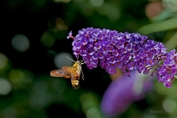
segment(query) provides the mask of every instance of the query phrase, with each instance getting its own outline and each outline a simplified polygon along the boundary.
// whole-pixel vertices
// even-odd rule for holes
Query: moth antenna
[[[66,58],[67,58],[72,61],[75,62],[74,60],[66,56]]]
[[[84,64],[84,60],[81,60],[80,63],[80,65],[83,65]]]

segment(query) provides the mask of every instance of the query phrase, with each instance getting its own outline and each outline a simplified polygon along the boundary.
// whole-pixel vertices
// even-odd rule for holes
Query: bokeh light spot
[[[87,115],[87,111],[89,115],[89,113],[88,110],[92,108],[98,108],[98,102],[96,98],[94,97],[96,96],[92,96],[94,95],[90,93],[86,93],[80,96],[80,100],[82,104],[82,109]]]
[[[63,66],[70,66],[74,63],[72,61],[67,58],[68,57],[73,60],[72,56],[71,55],[71,54],[64,52],[57,54],[54,59],[54,63],[57,68],[61,68]]]
[[[97,7],[102,5],[103,4],[103,0],[91,0],[91,4],[94,6],[98,6]]]
[[[62,18],[58,17],[57,19],[56,17],[56,27],[60,30],[67,30],[68,28],[66,24],[64,22]]]
[[[145,12],[147,17],[150,18],[157,16],[163,9],[162,2],[152,2],[148,4],[147,4]]]
[[[3,118],[16,118],[16,109],[12,107],[8,107],[4,109],[3,108],[2,114]]]
[[[61,17],[54,17],[50,18],[50,19],[48,23],[49,30],[52,31],[52,36],[53,34],[56,38],[56,35],[57,35],[59,34],[54,34],[54,33],[58,33],[60,31],[66,31],[68,28],[67,24],[65,22]]]
[[[100,114],[99,110],[95,108],[90,108],[86,113],[86,117],[89,118],[100,118],[101,117]]]
[[[163,107],[166,111],[168,113],[172,113],[176,108],[176,102],[172,99],[165,99],[163,102]]]
[[[21,34],[19,34],[15,35],[12,39],[12,45],[14,49],[20,52],[24,52],[28,50],[30,45],[30,43],[28,39],[25,35]]]
[[[34,83],[33,92],[30,99],[30,103],[32,107],[39,108],[43,107],[49,103],[51,102],[52,98],[48,91],[48,86],[45,82],[41,81],[38,81]]]
[[[41,42],[44,46],[50,47],[54,45],[55,41],[54,37],[52,36],[53,35],[48,32],[46,32],[42,35]]]
[[[99,13],[99,14],[103,15],[107,15],[108,18],[113,21],[118,20],[120,17],[120,11],[116,5],[114,4],[105,3],[101,5],[97,10]]]
[[[17,84],[21,83],[24,77],[24,73],[23,73],[19,70],[11,70],[9,74],[9,79],[10,79],[12,83]]]
[[[8,63],[8,59],[4,54],[0,53],[0,69],[4,69],[6,67]]]
[[[11,84],[5,79],[0,78],[0,94],[3,95],[7,95],[11,90]]]

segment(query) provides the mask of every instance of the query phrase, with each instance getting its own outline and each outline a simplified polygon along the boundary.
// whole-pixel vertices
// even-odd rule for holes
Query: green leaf
[[[174,75],[174,78],[177,79],[177,75]]]
[[[152,33],[156,32],[169,30],[174,29],[176,29],[177,27],[177,19],[169,19],[171,20],[161,21],[163,22],[154,23],[147,25],[139,29],[139,33],[146,35]]]
[[[170,17],[172,17],[174,13],[171,12],[171,11],[164,9],[166,10],[164,10],[159,14],[151,19],[153,20],[151,21],[156,22],[163,21]]]

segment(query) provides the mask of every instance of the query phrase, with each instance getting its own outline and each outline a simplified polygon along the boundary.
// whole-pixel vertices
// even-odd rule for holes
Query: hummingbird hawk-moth
[[[69,58],[67,58],[75,62],[73,65],[74,66],[63,66],[61,69],[53,70],[50,72],[50,76],[55,77],[63,77],[67,79],[71,78],[71,82],[72,86],[76,89],[79,87],[79,83],[80,77],[81,76],[84,81],[84,76],[83,74],[81,65],[85,64],[84,63],[83,61],[75,61]]]

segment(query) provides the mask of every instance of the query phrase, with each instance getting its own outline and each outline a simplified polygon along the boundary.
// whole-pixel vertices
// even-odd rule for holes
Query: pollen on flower
[[[108,72],[108,73],[113,74],[116,72],[116,68],[120,68],[124,73],[124,74],[129,75],[129,71],[136,70],[140,73],[148,74],[150,70],[153,70],[153,73],[157,73],[159,82],[163,82],[166,87],[170,87],[175,74],[177,74],[177,69],[176,71],[177,65],[177,55],[175,50],[173,50],[169,52],[167,52],[165,47],[162,43],[151,40],[146,36],[141,35],[137,33],[130,33],[126,32],[124,33],[115,31],[115,30],[95,28],[90,27],[88,28],[82,28],[84,29],[78,31],[78,34],[74,37],[72,36],[72,32],[69,32],[69,36],[66,37],[68,38],[72,38],[74,39],[72,44],[73,48],[73,53],[77,58],[80,56],[82,57],[85,63],[89,69],[97,68],[98,64]]]

